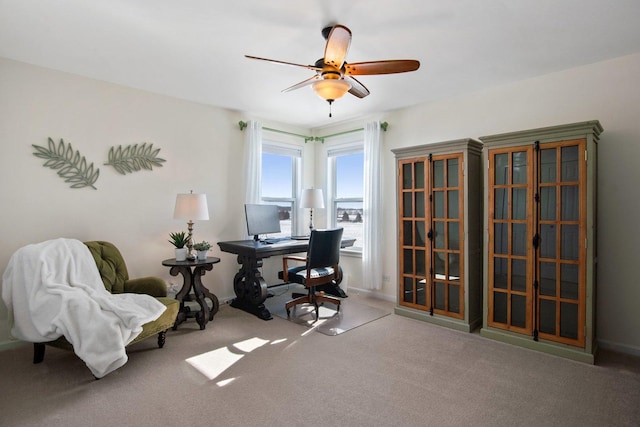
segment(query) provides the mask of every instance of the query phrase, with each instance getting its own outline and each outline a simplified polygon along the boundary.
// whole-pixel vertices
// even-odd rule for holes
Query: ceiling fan
[[[312,77],[283,90],[283,92],[291,91],[305,86],[310,85],[317,94],[328,102],[330,106],[329,118],[331,115],[331,103],[348,92],[359,98],[365,98],[370,92],[366,87],[352,76],[359,75],[373,75],[403,73],[417,70],[421,63],[416,60],[386,60],[351,63],[346,63],[346,57],[351,41],[352,33],[348,28],[342,25],[334,25],[323,28],[322,35],[327,40],[323,58],[317,60],[314,65],[305,65],[245,55],[248,58],[309,69],[317,73]]]

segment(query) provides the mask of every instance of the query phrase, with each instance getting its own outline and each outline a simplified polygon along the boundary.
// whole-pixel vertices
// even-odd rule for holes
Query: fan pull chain
[[[332,104],[333,100],[328,100],[329,106],[330,107],[329,114],[330,119],[332,116]]]

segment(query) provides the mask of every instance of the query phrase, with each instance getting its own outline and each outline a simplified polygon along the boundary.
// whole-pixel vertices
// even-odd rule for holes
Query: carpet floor
[[[588,365],[486,339],[477,334],[459,332],[392,313],[335,336],[327,336],[277,316],[266,322],[225,304],[203,331],[192,318],[167,334],[166,346],[159,350],[153,338],[128,347],[129,361],[122,367],[98,381],[73,353],[48,347],[42,364],[33,365],[31,344],[0,352],[0,425],[13,427],[50,426],[171,426],[192,425],[245,426],[503,426],[640,426],[640,359],[604,351],[599,354],[596,365]],[[384,309],[393,309],[394,303],[370,299],[350,289],[348,300]]]
[[[265,302],[266,308],[274,315],[330,336],[338,335],[392,313],[392,308],[382,308],[359,302],[355,299],[342,298],[339,311],[335,305],[329,303],[319,306],[319,317],[316,321],[314,305],[306,304],[293,307],[288,317],[285,306],[286,302],[292,299],[292,293],[307,293],[303,285],[290,284],[271,289],[275,296],[268,298]]]

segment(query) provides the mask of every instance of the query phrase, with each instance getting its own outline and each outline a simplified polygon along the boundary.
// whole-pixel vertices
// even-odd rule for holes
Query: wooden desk
[[[218,257],[207,257],[206,260],[197,260],[176,261],[175,258],[162,261],[163,266],[171,267],[170,272],[171,276],[176,276],[180,273],[183,277],[183,284],[181,289],[178,293],[175,298],[180,301],[180,307],[178,315],[172,330],[176,330],[178,325],[187,319],[190,312],[190,308],[183,303],[186,301],[191,301],[192,297],[190,291],[193,290],[193,296],[200,307],[200,311],[195,313],[196,320],[199,325],[201,330],[204,330],[207,322],[213,320],[214,315],[218,312],[219,306],[218,298],[205,287],[202,283],[201,278],[206,272],[213,269],[213,264],[221,262]],[[205,298],[209,298],[213,304],[210,310]]]
[[[262,259],[274,256],[305,252],[307,252],[309,240],[287,240],[272,244],[268,244],[253,240],[217,242],[222,251],[238,255],[237,261],[240,265],[240,269],[234,277],[233,281],[236,298],[232,301],[231,306],[248,312],[255,315],[264,320],[272,319],[271,312],[263,305],[268,295],[268,286],[259,269],[263,264]],[[355,239],[343,239],[341,244],[342,248],[354,245]]]

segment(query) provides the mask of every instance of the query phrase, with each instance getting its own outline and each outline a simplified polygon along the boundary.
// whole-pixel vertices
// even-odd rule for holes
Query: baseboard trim
[[[6,340],[4,341],[0,341],[0,351],[10,350],[16,348],[29,344],[29,343],[23,341],[17,340]]]
[[[602,349],[634,356],[640,357],[640,348],[634,346],[626,345],[605,340],[598,339],[598,343],[600,348]]]
[[[595,362],[595,357],[598,348],[596,343],[594,343],[593,353],[585,352],[578,348],[574,348],[563,344],[544,341],[534,341],[532,337],[508,332],[491,328],[481,328],[480,335],[484,337],[536,351],[538,351],[593,365]]]
[[[477,319],[469,324],[462,320],[447,317],[435,314],[431,315],[427,312],[412,309],[401,306],[396,306],[394,312],[395,314],[430,323],[456,330],[469,333],[473,331],[481,325],[481,319]]]
[[[370,297],[391,302],[396,302],[395,296],[391,296],[379,293],[375,290],[367,289],[363,289],[351,286],[349,286],[347,290],[346,289],[347,294],[352,291],[362,294],[364,294]]]

